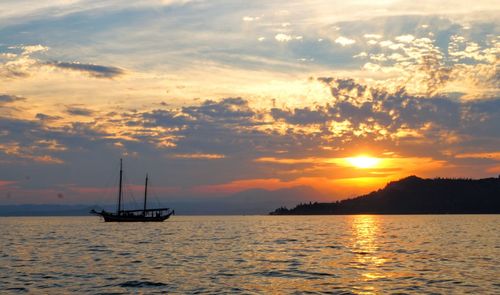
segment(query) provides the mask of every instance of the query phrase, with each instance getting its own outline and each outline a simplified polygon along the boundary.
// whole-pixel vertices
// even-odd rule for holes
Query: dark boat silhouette
[[[147,209],[148,175],[146,175],[144,197],[144,208],[136,210],[123,210],[122,205],[122,182],[123,176],[122,159],[120,159],[120,172],[118,194],[118,203],[116,212],[109,212],[102,210],[99,212],[92,209],[89,213],[103,217],[105,222],[162,222],[169,218],[171,215],[175,214],[175,211],[168,208],[163,208]]]

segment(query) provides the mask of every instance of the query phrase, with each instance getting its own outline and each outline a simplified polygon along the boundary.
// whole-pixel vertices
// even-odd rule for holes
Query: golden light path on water
[[[353,239],[352,250],[357,254],[355,258],[358,263],[362,265],[366,265],[366,267],[362,273],[363,280],[367,281],[384,278],[387,277],[376,269],[385,263],[385,259],[381,258],[376,254],[378,249],[377,238],[379,233],[378,216],[370,215],[355,215],[350,217],[352,218],[351,222],[353,230]],[[376,294],[377,290],[371,286],[366,286],[360,292],[360,294]]]

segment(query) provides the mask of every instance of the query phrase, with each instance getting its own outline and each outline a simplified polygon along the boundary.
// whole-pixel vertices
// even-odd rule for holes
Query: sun
[[[346,158],[347,162],[353,166],[359,168],[363,169],[375,167],[380,161],[379,159],[373,157],[365,156],[356,156],[358,157],[354,157]]]

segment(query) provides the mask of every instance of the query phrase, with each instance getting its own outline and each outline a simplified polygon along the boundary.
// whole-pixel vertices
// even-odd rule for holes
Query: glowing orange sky
[[[133,5],[125,3],[83,1],[7,1],[0,3],[0,141],[0,203],[91,202],[100,198],[108,178],[113,178],[119,158],[124,157],[130,182],[139,192],[143,175],[149,170],[163,198],[225,195],[252,188],[277,189],[308,185],[333,200],[367,192],[393,180],[414,174],[424,177],[486,177],[500,173],[500,103],[497,72],[500,43],[497,3],[477,0],[474,5],[453,1],[354,1],[257,1],[250,5],[239,0],[229,5],[223,1],[134,1]]]

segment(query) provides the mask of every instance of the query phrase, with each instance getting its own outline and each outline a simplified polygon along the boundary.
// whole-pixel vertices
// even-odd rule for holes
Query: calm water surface
[[[296,217],[280,216],[198,217],[176,216],[164,223],[107,224],[94,217],[46,217],[0,218],[0,289],[6,293],[24,292],[49,294],[82,293],[99,294],[210,293],[215,294],[228,293],[263,294],[282,293],[353,294],[430,293],[453,294],[500,294],[500,216],[380,216],[359,215],[355,216],[304,216]]]

